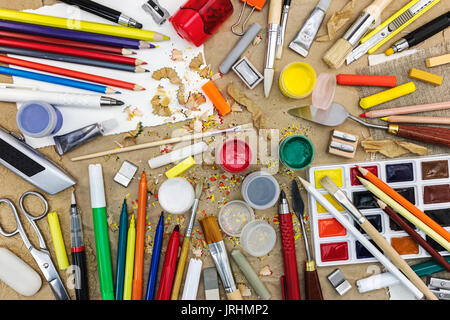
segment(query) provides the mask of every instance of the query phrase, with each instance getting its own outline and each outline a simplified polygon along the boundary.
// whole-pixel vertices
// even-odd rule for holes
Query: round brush
[[[239,290],[236,285],[223,239],[216,217],[210,216],[199,220],[200,224],[204,233],[207,244],[210,251],[225,290],[228,300],[241,300],[243,299]]]
[[[360,17],[356,21],[348,30],[344,36],[336,41],[334,45],[325,53],[323,60],[332,68],[336,69],[340,67],[351,52],[353,48],[366,33],[379,20],[381,13],[393,0],[375,0],[368,7],[364,9]]]

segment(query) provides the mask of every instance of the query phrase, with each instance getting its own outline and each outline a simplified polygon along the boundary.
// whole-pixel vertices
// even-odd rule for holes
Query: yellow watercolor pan
[[[329,169],[317,170],[314,172],[315,180],[315,185],[316,189],[320,189],[324,187],[320,184],[320,181],[323,177],[328,176],[335,182],[338,187],[343,187],[343,172],[341,168],[336,168],[338,169]]]
[[[323,194],[323,195],[337,210],[341,212],[345,211],[345,208],[340,205],[337,201],[331,194],[327,193],[328,194]],[[318,201],[317,204],[317,213],[328,213],[328,212]]]

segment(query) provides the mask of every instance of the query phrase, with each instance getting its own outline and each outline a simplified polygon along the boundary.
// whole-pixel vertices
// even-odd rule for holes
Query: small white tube
[[[200,280],[201,273],[202,267],[202,261],[198,259],[191,258],[190,261],[187,273],[183,291],[182,298],[181,300],[197,300],[197,293]]]
[[[356,282],[359,293],[364,293],[366,292],[384,288],[393,285],[400,283],[397,277],[388,272],[378,274],[359,280]]]
[[[204,152],[209,148],[205,142],[200,142],[195,144],[184,147],[173,151],[167,154],[162,155],[148,160],[148,163],[151,169],[159,168],[163,166],[177,161],[186,159],[187,157],[199,154]]]
[[[90,164],[89,167],[89,176],[90,188],[91,204],[92,208],[101,208],[106,207],[106,203],[105,196],[103,176],[101,164]]]

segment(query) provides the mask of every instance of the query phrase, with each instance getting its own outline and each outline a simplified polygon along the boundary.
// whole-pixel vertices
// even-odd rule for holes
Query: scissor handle
[[[15,230],[11,232],[7,232],[0,226],[0,234],[6,237],[11,237],[15,235],[21,231],[19,230],[23,230],[23,228],[20,221],[17,210],[13,202],[6,198],[2,198],[1,200],[0,198],[0,203],[5,203],[9,206],[13,213],[15,217],[16,223],[17,226]]]
[[[27,218],[34,229],[38,238],[41,250],[42,249],[47,249],[44,239],[37,226],[36,221],[41,219],[47,215],[49,206],[47,201],[42,194],[39,193],[34,191],[29,191],[22,194],[22,195],[19,200],[19,204],[22,211]],[[24,200],[27,195],[34,195],[39,198],[43,202],[44,206],[44,210],[43,213],[37,216],[32,215],[28,213],[24,206]]]

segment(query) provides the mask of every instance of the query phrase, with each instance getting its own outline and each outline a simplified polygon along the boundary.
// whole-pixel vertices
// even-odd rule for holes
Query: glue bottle
[[[233,7],[230,0],[189,0],[169,19],[179,36],[197,46],[199,46],[203,44],[233,12]]]

